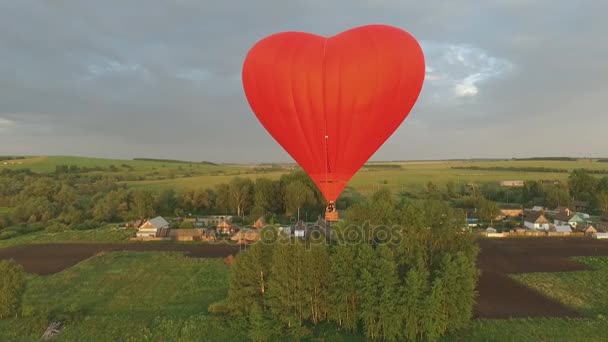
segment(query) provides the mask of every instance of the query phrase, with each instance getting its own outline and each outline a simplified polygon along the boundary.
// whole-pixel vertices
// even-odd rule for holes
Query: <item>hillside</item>
[[[473,182],[479,184],[504,180],[566,180],[569,172],[574,169],[583,168],[602,173],[608,172],[608,163],[588,159],[568,160],[541,160],[521,160],[427,161],[395,162],[369,162],[350,181],[349,186],[362,193],[369,193],[380,187],[388,187],[394,191],[411,191],[423,188],[430,181],[442,187],[449,181],[459,184]],[[67,156],[40,156],[16,160],[7,160],[0,163],[0,169],[28,169],[40,173],[55,172],[57,166],[65,165],[88,169],[99,169],[91,171],[101,174],[111,174],[118,177],[132,187],[144,187],[156,190],[171,188],[181,190],[203,187],[212,187],[220,183],[224,183],[237,176],[241,177],[278,179],[282,174],[293,170],[293,164],[273,164],[271,168],[264,164],[256,165],[216,164],[205,162],[192,163],[174,160],[160,160],[144,159],[130,160],[91,158]]]

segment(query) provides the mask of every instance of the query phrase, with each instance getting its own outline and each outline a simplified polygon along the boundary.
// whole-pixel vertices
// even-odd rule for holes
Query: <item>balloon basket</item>
[[[326,212],[325,215],[325,221],[328,222],[337,222],[339,217],[337,211],[332,211],[334,212]]]

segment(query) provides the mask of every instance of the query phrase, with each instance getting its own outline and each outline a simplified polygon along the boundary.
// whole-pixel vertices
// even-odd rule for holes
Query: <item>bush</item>
[[[194,228],[192,223],[187,221],[183,221],[179,226],[180,229],[192,229]]]
[[[68,230],[68,226],[64,224],[60,223],[56,222],[58,223],[53,223],[46,227],[46,231],[51,233],[55,233],[62,232]]]
[[[89,230],[99,228],[102,224],[96,221],[90,220],[88,220],[83,223],[80,223],[72,224],[68,227],[73,230]]]
[[[0,274],[2,275],[0,278],[0,320],[16,314],[20,303],[20,298],[23,292],[25,283],[25,273],[22,267],[10,259],[9,261],[0,260]]]

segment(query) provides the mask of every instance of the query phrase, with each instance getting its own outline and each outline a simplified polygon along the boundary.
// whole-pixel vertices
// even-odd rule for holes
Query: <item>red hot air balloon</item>
[[[423,52],[415,38],[401,29],[384,25],[368,25],[348,30],[332,37],[326,37],[300,32],[286,32],[274,34],[259,41],[249,51],[244,62],[242,74],[243,87],[250,106],[261,123],[273,137],[309,175],[319,188],[326,200],[333,204],[351,178],[394,132],[406,118],[420,94],[425,74],[425,65]]]

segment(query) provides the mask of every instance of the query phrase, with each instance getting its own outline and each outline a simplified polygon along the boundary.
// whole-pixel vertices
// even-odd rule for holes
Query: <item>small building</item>
[[[554,216],[554,224],[559,226],[568,225],[572,227],[576,227],[579,224],[585,223],[585,219],[583,213],[574,213],[570,211],[564,211],[559,213]]]
[[[245,228],[246,229],[242,229],[231,237],[231,240],[243,244],[253,243],[260,240],[261,236],[261,234],[259,230],[255,229],[251,229]]]
[[[475,218],[467,218],[467,224],[469,228],[473,228],[478,226],[479,224],[479,219]]]
[[[528,213],[524,219],[524,226],[529,229],[538,230],[543,230],[547,231],[550,227],[550,222],[542,212],[534,211],[529,213]]]
[[[159,216],[152,219],[148,220],[138,228],[138,232],[136,234],[137,237],[165,237],[169,230],[169,224],[163,217]]]
[[[210,215],[212,216],[207,216],[199,218],[197,218],[197,222],[200,222],[202,225],[207,226],[216,226],[225,221],[229,223],[232,222],[233,216],[227,215]]]
[[[305,237],[306,235],[307,228],[305,223],[302,221],[298,221],[293,227],[293,232],[295,237]]]
[[[585,223],[581,224],[578,224],[576,227],[576,231],[584,233],[587,236],[591,236],[599,231],[593,226],[593,225]]]
[[[171,229],[169,236],[172,240],[181,241],[215,241],[216,239],[214,232],[207,229],[202,229]]]
[[[542,206],[535,206],[530,210],[534,212],[539,212],[544,211],[547,209]]]
[[[257,229],[261,229],[266,226],[266,223],[264,218],[263,216],[259,218],[258,218],[253,225],[253,228]]]
[[[558,233],[572,233],[572,228],[568,225],[556,225],[551,230]]]
[[[223,220],[218,223],[216,227],[217,232],[224,235],[231,235],[236,231],[236,227],[226,220]]]
[[[522,180],[509,180],[505,181],[500,181],[499,183],[501,187],[523,187],[524,185],[524,181]]]
[[[521,209],[501,209],[500,211],[500,215],[501,215],[505,218],[515,218],[522,217],[523,215],[523,210]]]
[[[592,235],[592,237],[596,239],[608,239],[608,233],[601,233],[599,232]]]

